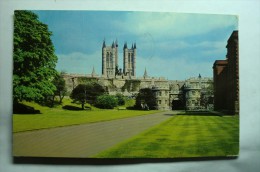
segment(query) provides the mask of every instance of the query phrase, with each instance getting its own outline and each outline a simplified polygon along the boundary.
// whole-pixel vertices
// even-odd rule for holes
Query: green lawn
[[[38,105],[38,104],[30,102],[22,102],[25,104],[33,107],[38,110],[40,110],[41,114],[13,114],[13,132],[17,132],[24,131],[40,129],[57,127],[89,123],[97,122],[106,121],[117,119],[150,114],[158,112],[159,111],[150,111],[128,110],[103,110],[92,107],[92,110],[77,111],[67,110],[62,109],[61,105],[54,108],[50,108]],[[80,105],[71,104],[70,100],[64,100],[63,105],[71,105],[80,107]]]
[[[97,155],[96,157],[103,158],[171,158],[186,157],[217,156],[238,155],[239,145],[239,116],[225,116],[221,117],[217,116],[181,115],[178,115],[171,118],[165,122],[150,129],[141,134],[134,137],[124,142],[119,144],[112,148]]]

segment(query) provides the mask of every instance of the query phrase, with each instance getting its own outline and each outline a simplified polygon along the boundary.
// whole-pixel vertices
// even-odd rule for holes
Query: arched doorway
[[[172,110],[180,110],[184,109],[183,106],[183,105],[182,101],[178,99],[179,100],[172,100]]]

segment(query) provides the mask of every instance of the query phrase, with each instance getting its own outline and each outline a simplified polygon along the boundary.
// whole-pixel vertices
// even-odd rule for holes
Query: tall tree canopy
[[[95,82],[89,82],[91,83],[81,84],[80,84],[73,89],[71,95],[70,94],[71,99],[72,99],[76,102],[80,102],[82,106],[82,109],[84,109],[84,105],[86,102],[92,105],[95,104],[96,101],[98,96],[100,96],[106,93],[105,89],[102,86]]]
[[[53,96],[59,96],[60,101],[58,102],[61,104],[64,97],[67,92],[67,90],[66,86],[65,81],[62,75],[64,73],[57,73],[57,74],[54,78],[52,82],[55,86],[56,87],[56,91],[55,91]]]
[[[149,109],[156,109],[156,98],[154,93],[152,89],[148,88],[143,88],[142,90],[141,88],[136,98],[136,102],[135,107],[139,109],[148,108],[146,107],[147,105]]]
[[[13,75],[13,99],[15,103],[22,100],[32,101],[32,100],[36,101],[43,100],[43,98],[49,95],[53,95],[56,88],[52,82],[52,80],[56,73],[55,67],[57,62],[57,57],[54,53],[54,47],[50,37],[51,37],[52,33],[48,30],[48,26],[44,24],[38,20],[38,16],[32,12],[28,11],[15,11],[14,20],[14,51],[13,58],[14,64]]]

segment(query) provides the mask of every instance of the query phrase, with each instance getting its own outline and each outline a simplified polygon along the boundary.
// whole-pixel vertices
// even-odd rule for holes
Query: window
[[[157,104],[161,104],[161,100],[157,101],[160,103]]]

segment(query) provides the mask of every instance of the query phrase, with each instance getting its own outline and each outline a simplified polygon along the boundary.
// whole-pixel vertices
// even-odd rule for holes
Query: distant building
[[[239,58],[239,54],[238,35],[238,31],[233,31],[227,42],[227,47],[226,45],[227,51],[226,60],[216,60],[213,66],[214,88],[214,94],[215,110],[226,111],[227,111],[232,114],[237,114],[239,111]]]
[[[128,97],[134,97],[138,94],[139,90],[144,88],[148,88],[152,89],[155,95],[157,104],[156,108],[160,110],[167,110],[171,109],[175,110],[182,109],[192,110],[196,109],[201,108],[200,97],[201,97],[200,93],[212,83],[212,78],[202,78],[201,76],[197,77],[190,78],[184,81],[176,81],[168,80],[163,77],[158,77],[158,78],[149,76],[146,68],[145,68],[143,77],[136,77],[136,62],[137,50],[136,43],[132,44],[130,49],[127,48],[127,43],[124,44],[123,51],[123,70],[119,68],[118,63],[118,45],[117,41],[113,42],[111,46],[106,45],[106,41],[103,41],[102,50],[102,75],[100,76],[96,73],[94,67],[91,74],[84,75],[76,74],[63,74],[67,86],[70,93],[78,84],[82,84],[93,81],[97,82],[101,85],[107,90],[110,95],[114,95],[120,93]]]

